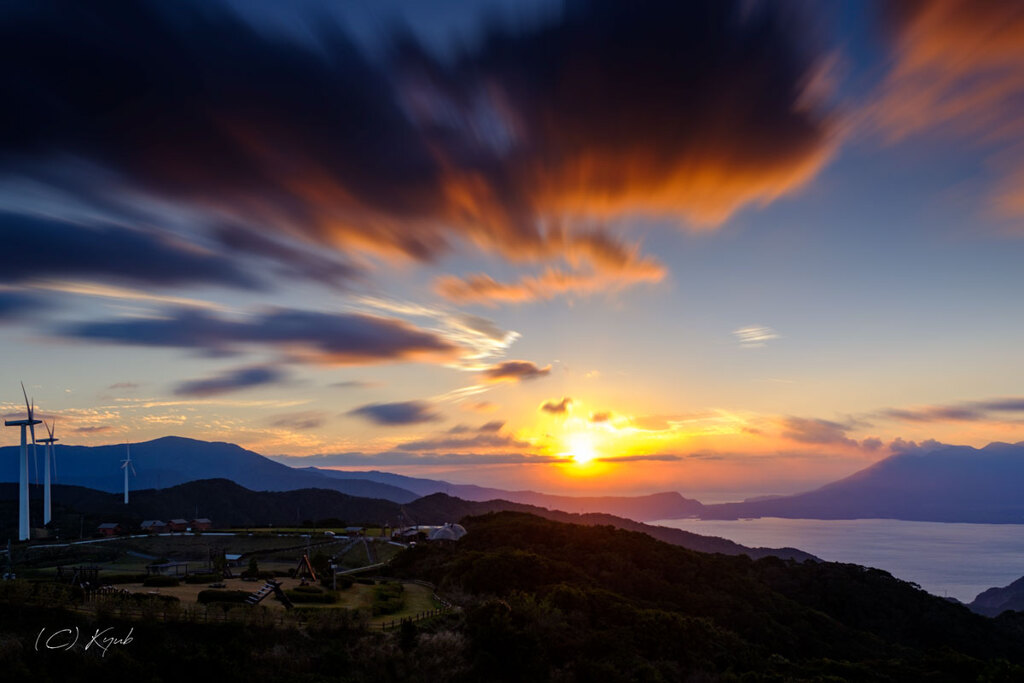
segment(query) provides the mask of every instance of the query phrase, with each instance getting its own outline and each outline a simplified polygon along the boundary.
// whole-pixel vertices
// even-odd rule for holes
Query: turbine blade
[[[131,465],[132,474],[135,476],[137,476],[137,472],[134,467],[134,465],[130,463]]]
[[[21,383],[21,387],[23,390],[23,395],[25,399],[26,407],[27,411],[30,410],[29,404],[29,400],[27,396],[27,393],[24,386],[23,381]]]

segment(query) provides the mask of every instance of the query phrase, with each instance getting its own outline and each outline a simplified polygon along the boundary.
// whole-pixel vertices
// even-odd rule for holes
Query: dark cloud
[[[449,429],[447,433],[454,434],[459,434],[476,432],[479,433],[495,433],[500,431],[505,425],[505,421],[491,421],[474,428],[468,425],[460,424]]]
[[[352,410],[346,414],[365,418],[380,425],[390,426],[416,424],[439,421],[441,417],[431,404],[421,401],[407,401],[401,402],[368,404]]]
[[[0,290],[0,323],[18,321],[30,316],[34,313],[49,308],[49,303],[39,297],[29,293],[13,290]],[[4,260],[0,255],[0,263]],[[0,273],[0,281],[4,275]]]
[[[607,411],[592,412],[590,416],[590,421],[594,423],[603,423],[609,421],[611,418],[611,413]]]
[[[113,431],[113,427],[109,425],[100,425],[98,426],[91,426],[73,427],[71,431],[78,434],[98,434]]]
[[[782,436],[797,442],[812,444],[838,444],[852,446],[856,446],[857,442],[845,435],[849,427],[832,421],[822,419],[791,417],[782,418],[783,429]]]
[[[0,233],[5,247],[0,252],[0,282],[18,283],[37,278],[84,279],[99,280],[133,285],[172,286],[212,284],[243,288],[260,288],[259,279],[243,271],[232,260],[164,235],[112,225],[84,225],[37,217],[0,212]]]
[[[213,377],[202,379],[185,381],[177,385],[174,391],[174,395],[203,397],[227,393],[244,389],[282,382],[286,377],[286,373],[281,369],[270,366],[252,366],[233,369]]]
[[[332,383],[330,386],[336,388],[367,388],[374,385],[372,383],[358,380],[347,380]]]
[[[434,333],[422,330],[400,320],[360,314],[336,314],[286,309],[274,309],[242,319],[229,319],[201,310],[175,309],[156,319],[130,319],[69,324],[58,331],[61,336],[74,339],[131,345],[188,348],[223,354],[235,353],[247,346],[268,346],[285,351],[294,359],[324,364],[363,364],[401,360],[426,360],[449,359],[459,354],[459,348]]]
[[[406,37],[384,58],[369,60],[337,24],[317,17],[303,39],[261,30],[214,1],[83,3],[72,0],[38,0],[9,13],[0,27],[0,85],[10,106],[0,108],[0,172],[32,176],[32,169],[76,159],[108,171],[113,180],[101,183],[82,171],[56,189],[98,200],[135,192],[210,218],[229,216],[252,232],[220,234],[221,241],[249,255],[269,255],[277,237],[342,248],[367,248],[428,261],[461,239],[519,260],[563,259],[572,267],[541,282],[571,291],[592,289],[621,274],[625,282],[660,280],[659,266],[608,232],[594,231],[592,222],[627,213],[654,213],[707,224],[718,222],[744,205],[767,202],[804,184],[831,155],[833,123],[809,86],[822,61],[805,39],[813,34],[787,5],[728,0],[628,3],[615,0],[569,1],[560,17],[542,24],[491,30],[442,61]],[[130,262],[117,258],[126,248],[113,248],[108,272],[146,282],[211,278],[220,283],[251,285],[236,269],[181,258],[184,269],[156,258]],[[348,272],[286,249],[274,252],[292,274],[315,262],[309,273],[332,282]],[[256,236],[258,230],[276,236],[269,242]]]
[[[302,411],[293,413],[272,416],[268,420],[268,424],[273,427],[302,431],[312,430],[322,427],[326,422],[327,414],[317,411]]]
[[[1012,397],[1005,397],[986,400],[943,405],[935,405],[909,409],[890,408],[880,411],[879,416],[886,418],[912,422],[976,421],[1005,419],[997,413],[1024,412],[1024,398]]]
[[[994,399],[980,402],[976,405],[986,410],[995,411],[1018,412],[1024,412],[1024,398],[1002,398],[1000,399]]]
[[[444,438],[420,440],[404,443],[396,447],[400,450],[421,452],[426,451],[457,451],[479,449],[488,449],[507,448],[526,449],[532,447],[529,443],[507,436],[490,433],[483,433],[467,438]]]
[[[567,414],[573,401],[574,400],[568,397],[563,397],[560,401],[550,400],[543,403],[540,407],[542,411],[553,414]]]
[[[486,380],[493,382],[530,380],[549,375],[551,371],[551,364],[540,368],[534,362],[518,360],[508,360],[493,365],[480,372]]]
[[[611,463],[652,461],[657,462],[668,462],[681,460],[680,456],[672,454],[637,454],[639,455],[618,456],[600,457],[596,459],[597,461]]]
[[[685,459],[708,461],[715,461],[728,459],[726,455],[713,451],[705,450],[703,451],[698,451],[687,454]]]
[[[245,253],[268,259],[276,264],[279,274],[294,279],[306,279],[338,287],[346,286],[354,279],[364,274],[354,266],[312,251],[289,244],[281,239],[275,239],[256,231],[232,225],[220,225],[214,229],[213,234],[216,240],[223,246],[233,251]]]
[[[118,389],[133,390],[139,388],[139,384],[132,382],[118,382],[109,386],[108,389],[115,390],[113,389]]]
[[[975,421],[985,418],[984,412],[975,408],[967,406],[931,406],[919,410],[889,409],[882,412],[883,416],[904,421],[923,422],[948,421]]]

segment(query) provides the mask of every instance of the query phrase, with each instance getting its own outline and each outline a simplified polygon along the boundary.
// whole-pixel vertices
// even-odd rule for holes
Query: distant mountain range
[[[703,536],[680,530],[653,526],[606,514],[574,514],[501,500],[481,502],[461,500],[438,492],[405,505],[386,500],[361,498],[326,489],[305,489],[280,492],[251,491],[225,478],[190,482],[165,489],[149,489],[132,492],[128,506],[124,504],[120,495],[76,486],[59,485],[53,486],[54,526],[63,529],[62,538],[77,537],[81,530],[88,537],[100,523],[116,522],[134,531],[143,520],[206,517],[220,527],[300,526],[307,521],[365,525],[402,525],[413,524],[436,525],[490,512],[509,511],[530,513],[553,520],[593,526],[604,525],[645,533],[661,540],[693,550],[733,555],[746,554],[754,558],[773,556],[794,560],[817,559],[812,555],[793,548],[749,548],[722,538]],[[13,535],[17,513],[17,484],[0,484],[0,534]],[[41,487],[32,486],[32,520],[41,518]]]
[[[420,496],[416,493],[388,484],[357,477],[345,479],[328,477],[314,471],[292,468],[230,443],[203,441],[179,437],[168,436],[150,441],[131,444],[131,458],[139,475],[131,477],[130,489],[166,488],[191,481],[215,478],[229,479],[248,489],[263,491],[286,491],[307,488],[332,489],[349,495],[389,500],[400,503],[409,502]],[[58,444],[56,458],[56,482],[110,492],[123,491],[123,473],[119,466],[126,456],[125,444],[90,447]],[[17,458],[18,446],[0,447],[0,482],[18,482]],[[43,462],[43,448],[37,446],[41,478]],[[30,462],[30,479],[37,482],[35,467]]]
[[[481,501],[498,499],[572,512],[601,512],[643,521],[691,516],[701,509],[701,504],[673,492],[630,497],[578,497],[550,495],[531,491],[510,491],[410,477],[384,472],[349,472],[314,468],[294,468],[233,444],[169,436],[146,442],[131,444],[131,457],[138,473],[130,482],[130,489],[163,489],[191,481],[220,478],[227,479],[253,491],[287,491],[310,488],[331,489],[348,495],[406,503],[426,495],[442,493],[468,500]],[[110,492],[123,491],[123,473],[120,467],[127,451],[124,444],[90,447],[58,445],[56,482]],[[17,446],[0,447],[0,482],[17,482]],[[37,482],[35,467],[30,465],[30,479]],[[37,447],[40,468],[42,466],[42,447]]]
[[[526,490],[511,491],[464,484],[454,484],[444,481],[411,477],[378,471],[351,472],[309,467],[306,471],[317,472],[329,477],[346,480],[355,479],[365,479],[394,486],[424,496],[440,493],[470,501],[486,501],[498,499],[567,512],[582,513],[600,512],[640,521],[647,521],[688,517],[698,515],[704,506],[698,501],[685,498],[677,492],[667,492],[636,496],[567,496],[547,494]]]
[[[313,468],[293,468],[233,444],[166,437],[130,446],[139,477],[132,477],[131,489],[164,489],[191,481],[222,478],[253,491],[289,491],[312,488],[333,490],[348,495],[408,504],[421,497],[441,493],[470,502],[497,500],[578,514],[601,513],[643,522],[678,518],[729,519],[767,517],[827,519],[888,518],[919,521],[1001,523],[1024,523],[1024,444],[994,443],[980,449],[961,446],[941,446],[928,450],[920,449],[892,456],[846,478],[805,493],[786,496],[762,497],[736,503],[705,505],[672,491],[639,496],[562,496],[529,491],[512,491],[405,476],[381,471],[357,472]],[[96,447],[58,446],[57,482],[111,492],[122,491],[123,477],[120,465],[126,450],[122,444]],[[17,482],[17,446],[0,448],[0,482]]]
[[[980,449],[963,446],[942,446],[929,450],[920,449],[886,458],[846,478],[806,493],[733,503],[704,506],[698,515],[705,519],[729,519],[767,517],[825,519],[887,518],[917,521],[995,523],[1024,523],[1024,442],[1015,444],[993,443]]]

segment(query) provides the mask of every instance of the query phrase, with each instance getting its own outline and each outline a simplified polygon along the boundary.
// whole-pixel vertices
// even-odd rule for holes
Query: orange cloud
[[[765,204],[806,184],[833,154],[836,122],[813,85],[825,59],[805,41],[809,28],[791,6],[736,0],[568,3],[550,22],[486,26],[479,41],[444,61],[406,35],[389,54],[369,56],[337,26],[312,29],[307,41],[272,38],[230,10],[206,3],[183,6],[174,21],[152,7],[89,9],[89,32],[78,31],[82,10],[77,2],[57,0],[53,12],[21,13],[10,24],[9,99],[20,103],[6,118],[0,170],[25,175],[55,159],[75,158],[108,170],[118,183],[100,183],[88,172],[49,173],[36,179],[79,198],[114,204],[135,191],[190,212],[193,224],[214,233],[224,220],[275,238],[261,241],[247,233],[219,234],[238,251],[281,260],[284,272],[295,278],[315,267],[318,278],[343,283],[360,272],[354,261],[315,258],[315,245],[425,262],[464,242],[520,263],[569,263],[505,286],[490,285],[489,301],[521,301],[559,294],[610,290],[663,278],[663,266],[587,225],[617,217],[655,213],[689,226],[714,227],[744,206]],[[88,63],[106,75],[103,88],[82,88],[62,65]],[[465,286],[448,279],[438,286],[454,298],[483,297],[483,280]],[[145,97],[140,97],[136,72],[148,75]]]
[[[665,277],[664,267],[653,261],[644,260],[631,268],[607,271],[592,270],[584,271],[568,271],[553,267],[549,267],[539,274],[525,276],[512,283],[502,283],[483,273],[475,274],[464,278],[452,275],[442,276],[436,280],[434,285],[436,293],[450,300],[461,304],[474,303],[491,306],[503,303],[520,303],[550,299],[556,296],[566,294],[588,295],[600,292],[618,291],[638,283],[657,283]]]
[[[903,0],[886,6],[888,23],[894,42],[895,62],[871,114],[877,124],[894,140],[927,129],[947,129],[996,148],[1011,158],[995,197],[996,208],[1007,215],[1024,215],[1024,166],[1015,161],[1020,155],[1020,142],[1024,124],[1024,4],[1002,0]]]

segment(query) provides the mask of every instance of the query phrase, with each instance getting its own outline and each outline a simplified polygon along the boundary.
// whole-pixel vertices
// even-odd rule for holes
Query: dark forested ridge
[[[177,680],[202,675],[221,682],[303,681],[473,683],[494,682],[611,683],[632,681],[706,683],[806,681],[1011,682],[1024,680],[1024,614],[1009,612],[994,619],[975,614],[962,605],[935,597],[884,572],[854,565],[702,553],[665,543],[641,533],[606,526],[567,524],[524,513],[498,512],[463,519],[469,533],[457,542],[425,543],[399,554],[385,571],[394,579],[428,580],[462,609],[383,633],[343,610],[309,612],[304,621],[275,627],[260,623],[164,622],[153,619],[129,622],[110,614],[91,616],[52,609],[49,603],[12,601],[13,591],[0,591],[0,664],[7,680]],[[133,627],[135,640],[104,657],[84,652],[36,651],[32,642],[39,630],[76,627],[88,633],[107,626],[120,636]]]
[[[1024,615],[1010,613],[999,619],[988,619],[882,572],[854,565],[706,554],[663,543],[643,534],[601,526],[569,525],[522,514],[503,512],[463,520],[469,534],[457,543],[417,548],[397,558],[394,570],[402,576],[426,578],[467,603],[464,627],[476,680],[688,680],[715,680],[726,673],[757,672],[753,680],[937,680],[1020,680],[1024,675]]]

